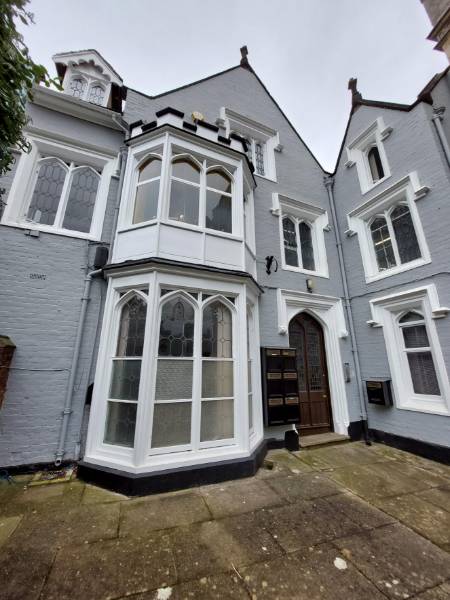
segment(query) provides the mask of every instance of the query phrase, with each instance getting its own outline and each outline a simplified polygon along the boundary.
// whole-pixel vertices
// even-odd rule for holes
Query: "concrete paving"
[[[251,478],[171,493],[131,499],[78,481],[30,487],[31,476],[15,477],[13,485],[0,480],[0,600],[216,600],[220,599],[377,600],[390,599],[449,600],[450,592],[450,467],[381,445],[366,446],[361,442],[290,452],[282,450],[270,451],[266,467]]]

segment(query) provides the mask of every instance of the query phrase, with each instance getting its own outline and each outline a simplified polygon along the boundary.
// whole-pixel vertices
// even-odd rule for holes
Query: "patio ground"
[[[261,470],[252,478],[161,495],[130,499],[78,481],[29,487],[29,476],[17,476],[12,486],[0,480],[0,598],[4,600],[98,600],[131,598],[135,600],[227,599],[372,600],[416,598],[420,600],[449,600],[450,589],[450,467],[381,445],[366,446],[361,442],[292,453],[280,449],[267,455],[274,468]]]

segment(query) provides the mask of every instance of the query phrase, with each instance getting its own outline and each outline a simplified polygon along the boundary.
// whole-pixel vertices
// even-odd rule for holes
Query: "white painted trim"
[[[434,319],[444,317],[450,310],[440,305],[435,283],[419,287],[402,291],[370,300],[370,305],[372,317],[368,324],[374,327],[382,327],[385,340],[387,355],[392,377],[394,401],[397,408],[435,414],[450,415],[450,385]],[[432,354],[441,392],[441,396],[427,396],[414,393],[408,364],[404,356],[400,337],[401,333],[397,321],[399,315],[410,309],[418,310],[424,316]]]
[[[272,214],[279,217],[279,232],[281,265],[282,269],[319,277],[329,278],[329,274],[325,243],[324,232],[329,230],[329,224],[328,215],[326,210],[298,199],[290,198],[277,193],[272,193],[272,206],[271,210]],[[297,232],[299,222],[305,221],[311,228],[312,239],[315,267],[315,271],[307,270],[300,266],[297,267],[286,264],[284,248],[284,243],[283,226],[282,222],[284,217],[289,217],[295,221]],[[297,243],[297,248],[299,255],[299,265],[301,265],[300,246],[300,241],[298,238]]]
[[[282,334],[287,335],[291,319],[302,312],[307,312],[319,320],[323,327],[329,380],[334,431],[346,435],[349,422],[349,417],[345,382],[340,347],[340,339],[348,336],[342,302],[340,298],[285,289],[277,289],[278,330]]]
[[[346,167],[350,167],[356,164],[358,176],[362,194],[366,193],[388,179],[391,175],[388,161],[383,142],[393,130],[392,127],[386,127],[383,117],[379,117],[361,132],[346,146],[346,150],[348,159],[345,164]],[[373,182],[367,157],[367,152],[370,147],[376,145],[378,149],[385,177]]]
[[[364,268],[366,283],[377,281],[431,262],[431,257],[415,202],[424,197],[430,188],[421,185],[417,172],[411,172],[380,193],[372,197],[362,204],[356,207],[347,214],[348,227],[347,236],[357,234]],[[372,241],[371,234],[368,224],[371,218],[402,201],[406,202],[410,211],[421,254],[420,258],[410,262],[397,265],[379,272]]]

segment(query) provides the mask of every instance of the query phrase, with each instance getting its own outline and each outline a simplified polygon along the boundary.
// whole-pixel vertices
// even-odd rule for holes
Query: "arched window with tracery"
[[[164,301],[161,310],[158,351],[152,438],[152,448],[189,445],[191,441],[191,423],[193,390],[194,342],[195,310],[193,305],[184,295],[175,295]]]
[[[372,182],[375,183],[384,177],[384,171],[379,150],[377,145],[371,147],[367,153],[367,159],[369,166]]]
[[[205,305],[203,309],[202,334],[202,362],[201,423],[200,442],[206,442],[216,440],[229,439],[234,437],[234,365],[233,356],[232,311],[222,300],[215,300]]]
[[[127,294],[127,300],[121,305],[115,355],[112,360],[112,367],[108,399],[104,443],[109,444],[130,447],[134,447],[134,440],[141,371],[141,367],[144,343],[147,307],[147,303],[141,293]]]
[[[85,79],[81,77],[73,77],[70,82],[70,90],[72,97],[84,99],[87,83]]]

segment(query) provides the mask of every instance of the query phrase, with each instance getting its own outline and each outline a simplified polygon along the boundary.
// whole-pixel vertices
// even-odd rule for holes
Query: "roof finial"
[[[357,86],[357,78],[350,78],[348,84],[348,89],[351,90],[352,94],[352,106],[354,106],[359,103],[362,99],[362,94],[358,91]]]
[[[246,45],[244,45],[244,46],[240,48],[241,58],[240,63],[241,67],[245,68],[251,71],[252,70],[247,57],[248,57],[248,49]]]

